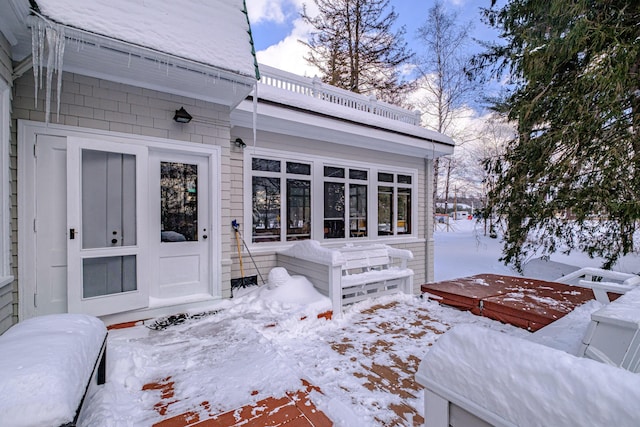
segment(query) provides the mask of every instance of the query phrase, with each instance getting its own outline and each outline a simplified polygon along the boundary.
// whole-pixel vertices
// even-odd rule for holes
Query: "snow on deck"
[[[106,384],[90,403],[93,421],[110,422],[114,425],[151,425],[184,413],[196,413],[203,420],[211,413],[220,413],[299,390],[302,379],[322,390],[309,393],[313,404],[337,425],[365,425],[369,426],[408,425],[411,418],[417,426],[422,420],[422,393],[413,378],[420,360],[433,342],[453,325],[470,323],[520,336],[529,334],[524,331],[412,296],[402,295],[389,296],[357,304],[348,308],[343,319],[328,321],[316,318],[309,312],[301,313],[295,304],[279,302],[265,294],[274,291],[266,287],[254,288],[245,295],[228,301],[225,308],[216,314],[159,331],[151,330],[143,326],[111,331],[109,338],[110,361]],[[161,390],[142,391],[144,384],[160,382],[170,376],[174,392],[162,415],[154,408],[161,399]],[[200,404],[207,401],[207,410]]]

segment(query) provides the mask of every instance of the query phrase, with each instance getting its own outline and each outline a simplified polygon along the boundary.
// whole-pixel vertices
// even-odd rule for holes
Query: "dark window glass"
[[[335,238],[345,238],[345,185],[342,183],[324,182],[324,237],[328,239]]]
[[[311,166],[308,164],[292,162],[287,162],[286,165],[286,172],[292,174],[306,175],[310,175],[311,173]]]
[[[391,173],[378,173],[378,181],[383,182],[394,182],[394,175]]]
[[[367,237],[367,185],[357,185],[353,184],[349,186],[350,199],[349,203],[350,209],[350,237]]]
[[[310,238],[311,214],[311,190],[310,181],[303,180],[287,179],[287,241],[306,239]]]
[[[412,177],[409,175],[398,175],[398,183],[407,184],[411,184],[412,182]]]
[[[397,234],[411,234],[411,188],[398,188],[398,197],[397,195],[398,203],[398,223]]]
[[[279,172],[281,171],[281,165],[279,160],[264,159],[258,158],[252,158],[252,170],[256,171]]]
[[[350,179],[359,180],[367,180],[368,174],[368,172],[364,170],[349,169],[349,177]]]
[[[345,172],[344,168],[325,166],[324,169],[324,176],[326,177],[341,178],[345,178]]]
[[[197,165],[168,162],[161,162],[160,180],[161,200],[161,242],[197,241],[198,217]]]
[[[378,189],[378,235],[392,235],[394,232],[394,227],[393,218],[394,214],[393,207],[393,187],[380,186]]]
[[[280,178],[262,177],[253,177],[252,184],[253,226],[252,224],[253,242],[265,242],[280,241],[280,218],[281,196],[281,187]]]

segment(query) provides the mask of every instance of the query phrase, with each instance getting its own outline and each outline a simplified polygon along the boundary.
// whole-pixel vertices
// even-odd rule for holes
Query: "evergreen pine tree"
[[[605,259],[604,267],[609,268],[623,255],[634,251],[634,237],[640,216],[640,2],[633,0],[551,0],[547,1],[515,0],[497,9],[494,0],[491,8],[484,11],[488,23],[499,29],[505,44],[488,45],[486,52],[475,58],[474,65],[481,69],[488,67],[498,76],[507,74],[511,90],[494,106],[518,125],[518,136],[509,144],[505,155],[487,163],[488,170],[501,175],[489,199],[495,211],[508,221],[503,260],[521,267],[522,261],[536,249],[542,249],[546,255],[558,250],[569,252],[575,248]]]
[[[379,99],[401,105],[407,90],[411,87],[410,83],[402,81],[401,66],[409,61],[413,56],[403,39],[405,31],[403,27],[394,34],[392,27],[398,17],[392,7],[388,13],[389,0],[313,0],[319,11],[318,16],[310,16],[305,7],[301,17],[315,29],[307,44],[310,50],[306,60],[321,71],[323,81],[338,87],[358,93],[376,96]]]

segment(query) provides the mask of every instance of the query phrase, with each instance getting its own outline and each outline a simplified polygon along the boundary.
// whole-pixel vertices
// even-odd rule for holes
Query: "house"
[[[241,276],[232,220],[236,221],[259,270],[266,274],[275,264],[275,254],[300,239],[314,239],[329,247],[351,243],[378,242],[412,250],[415,256],[412,265],[417,285],[433,279],[433,250],[431,190],[433,158],[453,152],[452,139],[419,126],[419,114],[256,63],[247,12],[243,0],[184,1],[100,0],[9,0],[0,6],[0,201],[0,333],[19,320],[50,313],[83,312],[99,316],[108,324],[199,308],[206,309],[231,296],[231,279]],[[256,275],[255,267],[245,262],[246,275]]]

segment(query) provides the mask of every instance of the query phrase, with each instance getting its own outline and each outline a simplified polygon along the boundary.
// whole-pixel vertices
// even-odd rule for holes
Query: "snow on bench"
[[[94,317],[80,314],[55,314],[28,319],[13,326],[0,337],[0,424],[14,427],[27,426],[75,426],[81,415],[83,403],[90,392],[91,385],[105,383],[105,351],[107,331],[102,321]]]
[[[473,325],[459,325],[442,335],[424,357],[416,374],[417,381],[425,387],[425,427],[498,426],[636,426],[640,417],[640,375],[585,358],[579,357],[527,340]]]
[[[277,265],[285,268],[291,273],[305,276],[322,293],[331,299],[334,313],[340,317],[344,305],[370,298],[401,291],[405,293],[413,293],[413,270],[407,268],[407,261],[413,258],[411,251],[394,248],[379,244],[351,246],[335,249],[322,247],[317,241],[307,240],[296,243],[287,250],[277,253]]]
[[[532,334],[525,340],[473,326],[456,327],[442,336],[423,358],[415,379],[425,387],[426,427],[473,426],[495,425],[500,426],[531,425],[600,425],[635,426],[640,418],[640,375],[636,375],[640,370],[640,288],[635,287],[623,296],[606,305],[594,300],[582,305],[567,315]]]

